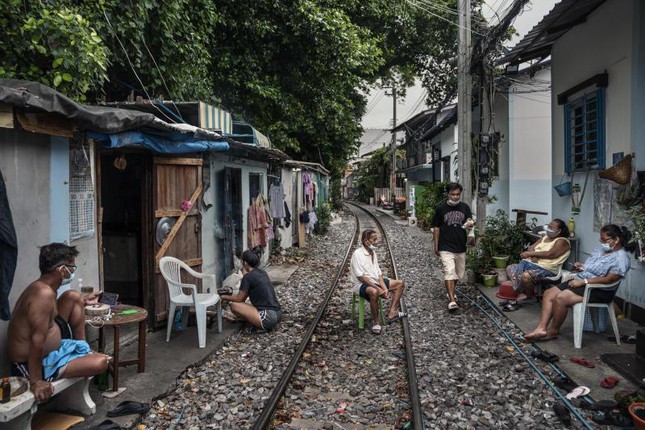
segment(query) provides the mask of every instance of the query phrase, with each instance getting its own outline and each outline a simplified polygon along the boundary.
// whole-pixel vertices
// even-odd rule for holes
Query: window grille
[[[605,163],[605,134],[604,130],[605,114],[604,88],[599,88],[571,101],[564,104],[565,126],[565,171],[569,173],[577,171],[604,169]]]
[[[84,237],[92,237],[95,232],[95,218],[94,191],[92,175],[92,157],[90,145],[86,142],[77,142],[75,141],[70,143],[70,179],[69,183],[70,201],[70,236],[72,241]]]

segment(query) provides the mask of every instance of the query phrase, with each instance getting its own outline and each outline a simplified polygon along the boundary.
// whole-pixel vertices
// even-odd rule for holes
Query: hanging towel
[[[61,342],[61,346],[58,350],[50,352],[43,360],[42,364],[45,380],[47,380],[52,377],[59,368],[67,365],[70,361],[87,355],[91,353],[90,347],[86,341],[69,339],[63,339]]]

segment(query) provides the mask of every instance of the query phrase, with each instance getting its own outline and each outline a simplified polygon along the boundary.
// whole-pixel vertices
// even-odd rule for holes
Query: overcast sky
[[[367,113],[362,122],[363,128],[391,128],[393,115],[393,103],[390,91],[373,90],[368,99]],[[534,27],[560,0],[532,0],[525,6],[524,11],[519,14],[514,21],[513,25],[519,34],[511,39],[507,46],[511,47],[518,43],[524,35]],[[407,97],[397,103],[397,123],[401,123],[426,108],[423,90],[419,85],[408,89]],[[506,11],[512,4],[514,0],[488,0],[482,11],[492,26],[499,22],[499,17],[503,17]],[[454,22],[458,20],[457,15]]]

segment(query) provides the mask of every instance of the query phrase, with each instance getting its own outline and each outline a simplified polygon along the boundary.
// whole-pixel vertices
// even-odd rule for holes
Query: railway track
[[[398,323],[387,326],[381,336],[373,336],[367,331],[358,330],[356,321],[351,320],[349,310],[352,296],[348,270],[352,254],[359,244],[360,233],[367,228],[377,230],[382,246],[377,251],[381,267],[385,275],[397,279],[396,265],[391,256],[387,237],[377,217],[360,206],[346,204],[347,208],[356,216],[356,226],[352,241],[348,246],[337,274],[329,286],[321,286],[321,293],[324,297],[308,327],[301,342],[252,428],[257,429],[273,428],[283,422],[301,420],[300,425],[314,428],[332,424],[336,428],[356,428],[379,425],[383,428],[424,428],[422,411],[419,397],[412,346],[407,318]],[[372,395],[365,381],[375,375],[387,388],[387,395]],[[320,397],[336,403],[336,408],[331,415],[327,406],[321,408]],[[355,346],[357,342],[361,345],[359,354],[347,354],[349,344]],[[406,312],[405,301],[401,299],[401,310]],[[365,319],[371,319],[368,307]]]

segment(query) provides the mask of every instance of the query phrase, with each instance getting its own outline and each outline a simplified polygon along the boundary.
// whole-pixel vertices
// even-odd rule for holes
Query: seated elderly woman
[[[563,264],[569,256],[571,247],[568,239],[569,235],[569,229],[563,220],[555,218],[547,226],[545,235],[534,243],[525,251],[519,255],[522,259],[515,269],[513,279],[513,287],[518,295],[515,303],[508,303],[503,309],[507,311],[513,311],[524,301],[533,296],[535,284],[545,277],[553,277],[559,272]]]
[[[610,284],[623,279],[630,268],[630,261],[628,252],[633,252],[636,248],[636,244],[631,242],[631,234],[626,228],[611,224],[603,227],[600,231],[600,237],[601,247],[595,249],[586,261],[584,265],[577,262],[573,264],[577,273],[574,278],[546,291],[543,298],[543,303],[540,320],[536,328],[524,336],[526,339],[543,340],[557,339],[561,327],[567,315],[568,307],[572,306],[583,301],[586,284]],[[593,290],[590,296],[590,302],[597,303],[611,303],[619,286],[615,286]]]

